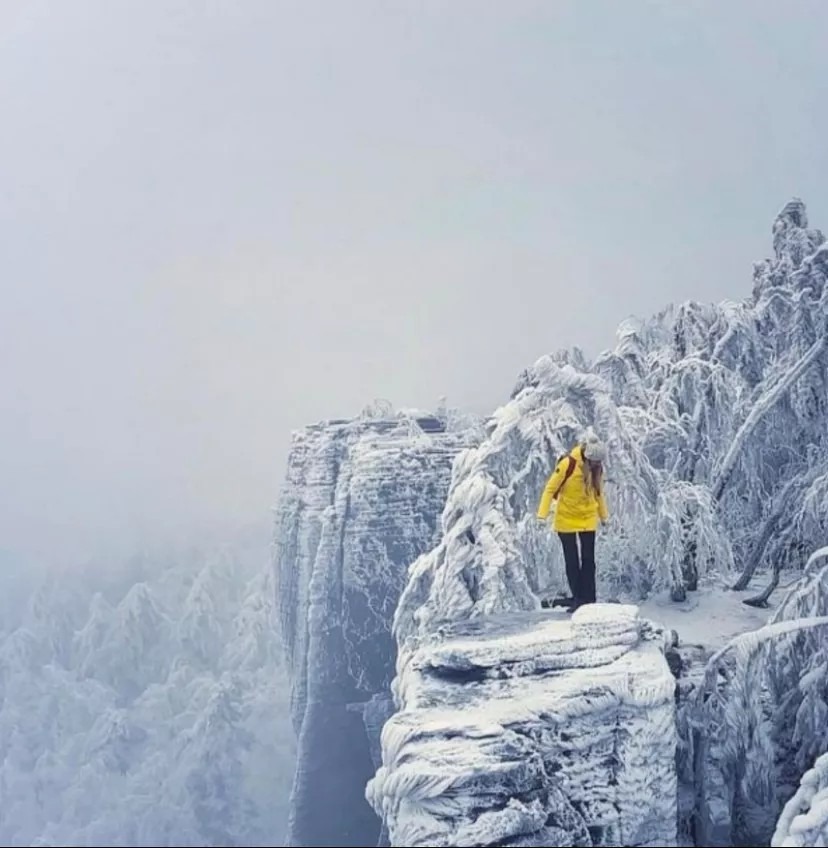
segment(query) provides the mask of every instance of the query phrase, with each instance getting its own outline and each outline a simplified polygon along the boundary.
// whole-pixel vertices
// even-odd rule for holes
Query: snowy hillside
[[[170,557],[140,556],[122,568],[115,564],[49,576],[11,620],[6,617],[0,641],[0,842],[5,845],[267,845],[284,833],[293,748],[281,661],[275,636],[273,589],[264,546],[256,552],[179,553]]]

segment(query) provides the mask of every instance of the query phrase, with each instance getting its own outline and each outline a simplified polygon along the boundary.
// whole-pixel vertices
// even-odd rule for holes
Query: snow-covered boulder
[[[282,632],[292,684],[292,716],[298,739],[296,774],[292,793],[288,840],[291,845],[359,845],[375,843],[381,825],[363,797],[364,784],[375,769],[367,729],[378,736],[385,715],[382,694],[387,692],[394,673],[395,646],[391,634],[391,620],[411,562],[436,543],[453,460],[459,451],[470,444],[472,430],[464,422],[421,414],[398,414],[383,410],[354,420],[321,423],[295,434],[288,461],[287,478],[276,517],[274,561]]]
[[[432,634],[411,641],[399,659],[396,692],[400,710],[385,726],[382,736],[383,764],[366,789],[368,799],[387,824],[392,846],[453,846],[520,845],[525,846],[676,845],[676,770],[675,680],[664,657],[665,634],[639,619],[635,605],[597,604],[581,608],[570,618],[559,612],[502,613],[444,625]]]

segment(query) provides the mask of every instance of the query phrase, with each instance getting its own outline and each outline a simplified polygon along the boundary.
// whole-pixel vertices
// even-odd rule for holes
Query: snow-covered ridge
[[[607,491],[613,531],[598,538],[599,595],[638,598],[654,589],[667,588],[682,598],[710,573],[747,583],[756,567],[770,561],[779,567],[801,566],[801,553],[819,546],[828,532],[828,350],[828,253],[822,232],[808,228],[804,203],[795,199],[780,212],[773,227],[774,258],[755,265],[753,295],[741,303],[674,305],[648,322],[626,321],[619,329],[617,347],[589,363],[579,351],[544,356],[522,374],[510,400],[489,418],[487,438],[457,462],[443,516],[441,542],[414,565],[394,621],[398,643],[438,626],[441,621],[537,607],[539,594],[561,587],[562,564],[558,543],[533,522],[537,499],[552,463],[591,427],[609,444]]]
[[[397,691],[400,710],[383,728],[383,764],[367,788],[368,799],[387,824],[393,846],[481,845],[675,845],[676,807],[674,679],[664,658],[664,635],[639,620],[635,606],[597,604],[577,611],[570,621],[562,612],[505,613],[450,625],[424,638],[401,660]]]

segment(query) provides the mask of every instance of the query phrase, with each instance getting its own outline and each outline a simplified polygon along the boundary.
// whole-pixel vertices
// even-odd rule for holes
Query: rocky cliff
[[[388,687],[394,672],[395,647],[390,631],[393,614],[411,562],[436,543],[454,456],[473,439],[466,424],[423,414],[393,414],[384,409],[385,414],[319,424],[294,435],[286,478],[276,517],[274,556],[282,633],[292,682],[292,717],[298,740],[296,772],[291,800],[288,844],[298,846],[376,844],[380,823],[364,799],[364,785],[375,769],[379,755],[378,733],[388,713]]]
[[[401,709],[383,728],[383,765],[366,790],[371,803],[388,824],[392,846],[590,846],[594,845],[663,846],[676,845],[676,733],[674,699],[675,681],[664,657],[664,634],[639,620],[636,606],[597,603],[580,609],[571,617],[555,612],[495,615],[448,625],[420,640],[401,657],[396,690]]]

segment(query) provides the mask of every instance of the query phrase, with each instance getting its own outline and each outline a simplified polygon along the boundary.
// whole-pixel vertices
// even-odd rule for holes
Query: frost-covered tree
[[[828,287],[828,247],[820,230],[809,229],[804,204],[794,199],[781,210],[773,226],[774,257],[755,265],[753,290],[742,303],[672,305],[648,321],[625,321],[619,329],[616,347],[590,362],[578,349],[545,356],[521,374],[510,400],[490,417],[486,439],[458,459],[443,517],[443,536],[438,546],[415,562],[395,619],[399,641],[442,620],[538,605],[538,596],[563,587],[562,558],[556,540],[538,529],[533,518],[539,494],[556,458],[591,430],[610,444],[606,490],[612,515],[611,532],[599,535],[597,547],[603,595],[638,598],[665,587],[679,600],[705,579],[730,580],[743,589],[756,571],[770,564],[780,571],[799,567],[806,552],[820,545],[828,520],[828,429],[825,424],[828,407]]]
[[[192,550],[154,560],[148,553],[120,567],[114,563],[96,582],[92,568],[66,583],[52,575],[22,606],[16,625],[0,632],[0,843],[10,845],[277,845],[283,838],[293,755],[286,683],[273,621],[275,601],[265,541],[254,548],[254,556],[244,549],[210,554]]]
[[[233,618],[240,604],[239,594],[238,565],[230,554],[225,553],[210,559],[197,575],[190,588],[184,603],[184,610],[177,627],[177,637],[193,662],[206,667],[214,667],[222,653],[223,645],[231,638]]]
[[[801,775],[828,746],[828,548],[821,548],[810,557],[801,576],[766,626],[738,637],[710,658],[703,680],[686,711],[684,766],[692,771],[696,788],[695,833],[697,844],[714,845],[749,844],[761,845],[769,842],[782,806],[793,795]]]
[[[244,727],[239,695],[240,683],[226,675],[218,683],[204,711],[191,731],[190,737],[181,752],[181,761],[185,763],[183,781],[189,795],[198,830],[206,844],[217,846],[244,845],[248,819],[256,814],[245,794],[243,760],[252,743],[252,737]]]

